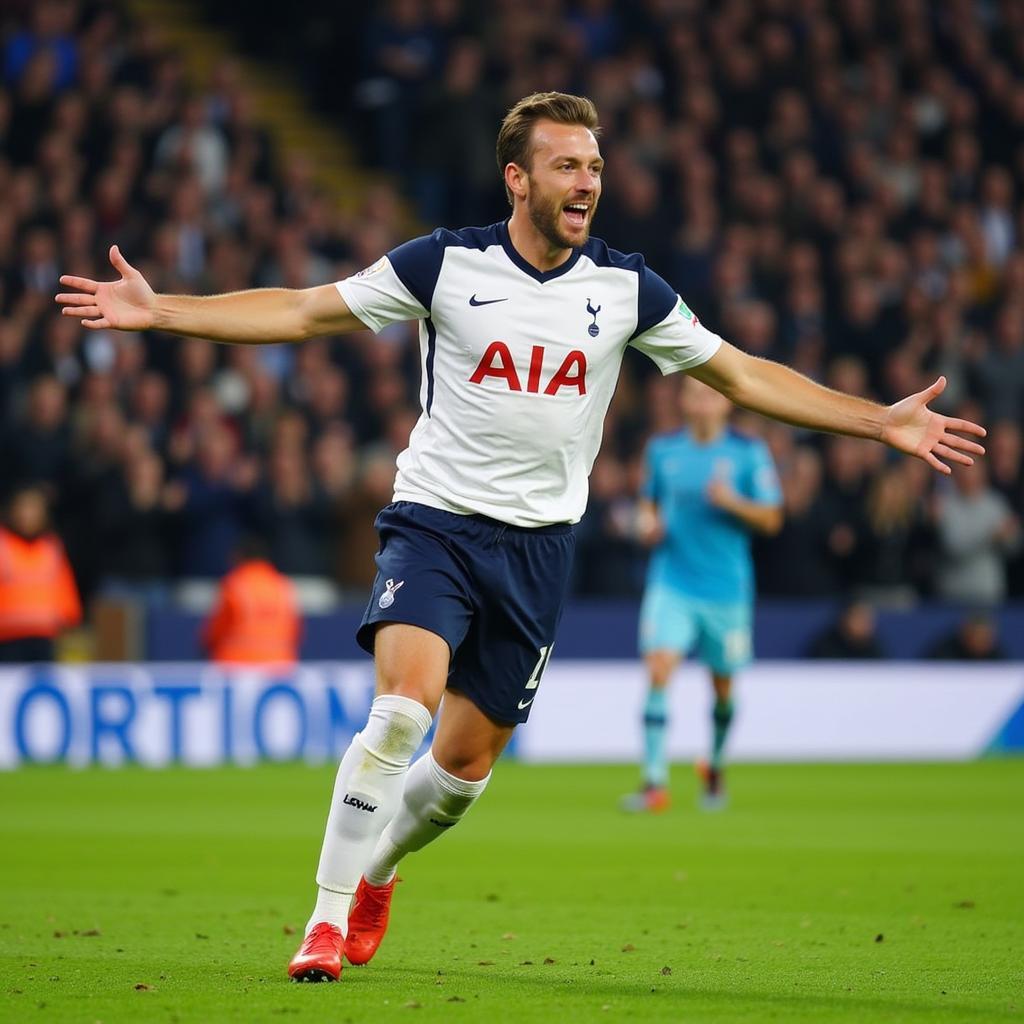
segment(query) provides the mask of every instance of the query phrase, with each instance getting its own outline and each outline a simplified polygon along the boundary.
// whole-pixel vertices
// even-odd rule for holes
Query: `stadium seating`
[[[1016,5],[994,5],[989,21],[974,20],[971,5],[903,5],[891,15],[803,4],[714,4],[578,5],[555,1],[535,18],[517,5],[399,4],[410,23],[394,24],[387,5],[361,5],[343,34],[335,24],[290,72],[309,97],[309,116],[338,127],[375,182],[344,212],[318,183],[305,153],[281,150],[254,113],[252,95],[231,61],[197,82],[154,24],[134,21],[119,4],[8,4],[0,18],[0,480],[6,490],[27,479],[45,484],[84,597],[109,594],[155,604],[171,583],[220,577],[232,545],[244,532],[264,535],[284,572],[319,576],[357,603],[372,575],[372,513],[389,495],[394,459],[415,419],[419,361],[413,327],[289,348],[227,349],[196,340],[81,332],[51,307],[58,272],[105,276],[105,250],[115,240],[161,289],[210,292],[260,285],[312,285],[352,274],[407,236],[405,203],[427,224],[495,221],[505,209],[491,154],[496,123],[509,102],[531,87],[586,90],[601,107],[608,175],[596,232],[620,250],[640,249],[712,328],[759,355],[783,358],[822,381],[888,401],[946,373],[944,407],[987,422],[992,454],[963,489],[865,443],[813,438],[745,416],[738,425],[766,436],[783,475],[788,525],[757,551],[762,593],[780,598],[835,599],[856,592],[885,607],[907,608],[926,598],[990,605],[1024,597],[1024,560],[1013,523],[1024,511],[1024,311],[1024,209],[1019,184],[1024,158],[1024,98]],[[678,424],[674,385],[639,357],[628,359],[593,480],[592,504],[580,530],[574,593],[581,598],[630,598],[640,591],[644,556],[628,532],[644,440]],[[221,34],[268,63],[309,43],[318,3],[261,38],[259,8],[209,4]],[[991,571],[958,567],[954,531],[975,494],[1006,508],[1005,523],[980,555]]]

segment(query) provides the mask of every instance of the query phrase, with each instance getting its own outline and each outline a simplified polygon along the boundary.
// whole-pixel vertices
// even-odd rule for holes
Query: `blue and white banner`
[[[340,756],[366,720],[373,693],[373,666],[368,661],[302,666],[284,674],[242,670],[226,671],[201,663],[178,664],[69,666],[0,670],[0,768],[26,762],[49,762],[162,765],[177,762],[200,766],[268,760],[333,760]]]
[[[373,694],[373,665],[368,661],[305,664],[286,674],[243,670],[227,671],[204,664],[98,665],[26,667],[0,670],[0,769],[35,763],[163,765],[176,762],[200,766],[268,760],[336,761],[365,720]],[[730,740],[730,754],[736,760],[863,760],[970,759],[994,749],[1024,751],[1024,664],[976,665],[882,663],[764,662],[747,669],[736,682],[737,719]],[[554,660],[546,670],[530,722],[517,732],[512,753],[527,761],[636,761],[641,751],[640,714],[646,688],[643,667],[636,661],[563,661]],[[681,669],[670,690],[669,752],[675,760],[691,759],[707,752],[711,699],[708,677],[697,665]]]

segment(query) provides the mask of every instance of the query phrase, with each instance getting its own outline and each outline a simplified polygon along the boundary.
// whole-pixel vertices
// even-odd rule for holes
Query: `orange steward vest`
[[[223,663],[248,664],[293,662],[297,659],[301,628],[296,598],[291,582],[268,562],[256,560],[244,563],[227,574],[222,581],[214,609],[204,628],[203,643],[212,660]]]
[[[54,534],[48,533],[32,539],[26,539],[0,526],[0,642],[38,637],[52,638],[65,629],[81,622],[82,611],[76,584],[61,542]]]

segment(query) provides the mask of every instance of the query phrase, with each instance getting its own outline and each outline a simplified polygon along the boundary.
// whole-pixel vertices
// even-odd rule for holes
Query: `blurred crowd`
[[[416,418],[418,358],[409,331],[317,341],[302,346],[220,347],[199,339],[84,331],[76,321],[59,315],[53,301],[60,273],[110,279],[107,250],[114,241],[159,291],[205,293],[271,285],[303,287],[337,280],[374,261],[400,238],[398,196],[385,185],[368,191],[357,214],[344,218],[314,185],[308,160],[274,150],[231,61],[222,63],[200,92],[187,84],[181,55],[165,48],[154,26],[129,22],[116,4],[42,0],[7,15],[3,28],[0,107],[0,482],[8,496],[20,482],[42,483],[84,594],[101,587],[158,590],[169,578],[222,576],[241,538],[254,534],[266,538],[276,565],[292,575],[324,575],[360,592],[373,577],[373,515],[390,497],[395,461]]]
[[[84,331],[52,306],[59,273],[109,278],[105,252],[113,241],[159,290],[210,293],[263,285],[308,286],[335,280],[370,264],[403,237],[401,195],[428,226],[494,222],[507,210],[492,152],[498,122],[511,102],[536,88],[587,92],[599,105],[607,170],[594,232],[622,251],[641,251],[710,327],[750,352],[786,361],[823,383],[889,403],[945,375],[949,385],[936,406],[990,426],[989,457],[945,479],[870,442],[815,437],[744,415],[739,425],[766,437],[781,471],[787,520],[780,535],[757,546],[760,592],[795,598],[863,594],[876,603],[905,607],[925,596],[981,606],[1024,595],[1020,516],[1024,506],[1024,194],[1024,4],[1006,1],[747,0],[532,0],[390,0],[344,16],[348,51],[326,55],[353,83],[332,97],[375,180],[354,214],[341,214],[316,185],[308,159],[274,149],[233,62],[223,61],[198,91],[153,26],[129,21],[115,2],[39,1],[3,5],[0,99],[0,482],[43,484],[82,589],[159,586],[177,577],[220,577],[242,535],[260,534],[286,574],[329,576],[357,596],[373,577],[373,513],[389,499],[395,461],[417,416],[419,358],[413,326],[294,346],[220,347],[201,340]],[[633,539],[634,505],[647,437],[679,426],[678,383],[629,353],[593,477],[591,506],[580,528],[575,589],[577,596],[635,595],[641,586],[645,555]],[[301,4],[275,39],[285,51],[314,36]]]

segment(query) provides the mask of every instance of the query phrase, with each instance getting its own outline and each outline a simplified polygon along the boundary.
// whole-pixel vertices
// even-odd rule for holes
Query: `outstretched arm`
[[[784,365],[748,355],[724,342],[712,358],[687,372],[725,395],[737,405],[799,427],[878,440],[896,449],[920,458],[944,474],[952,472],[946,461],[973,465],[972,455],[985,453],[983,446],[958,434],[985,437],[986,429],[970,421],[943,416],[929,409],[926,403],[941,394],[945,387],[945,378],[941,377],[927,389],[888,406],[826,388]]]
[[[111,247],[110,261],[121,280],[105,282],[63,275],[60,283],[75,291],[56,295],[64,315],[80,318],[84,327],[92,329],[155,330],[224,342],[254,344],[302,341],[322,334],[338,334],[366,329],[363,323],[352,313],[333,284],[304,289],[267,288],[206,297],[155,294],[141,273],[126,261],[116,245]]]

